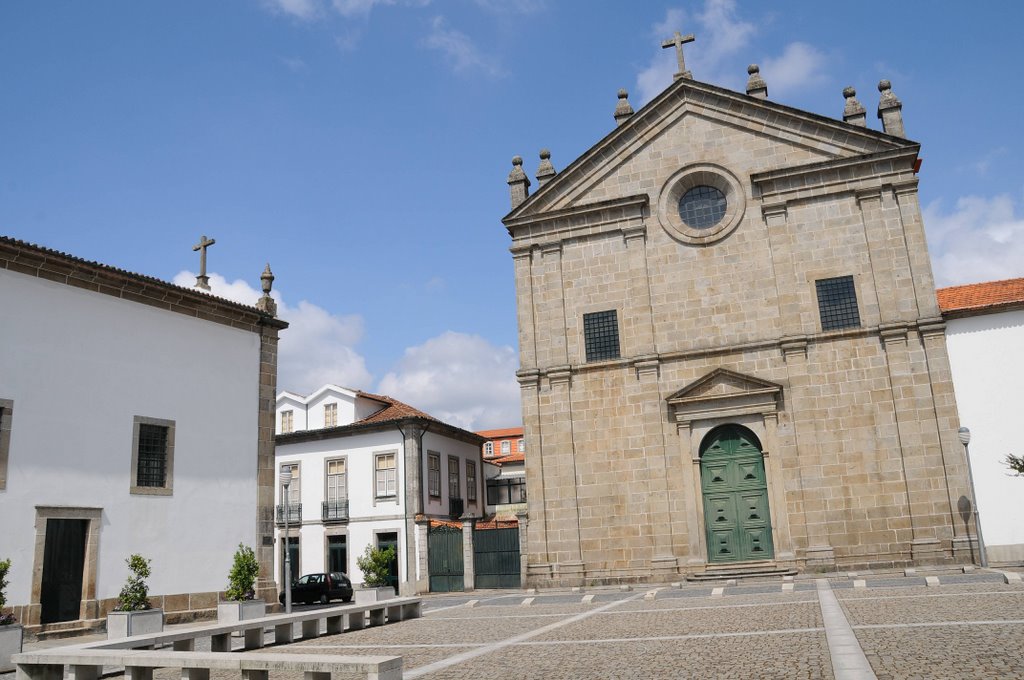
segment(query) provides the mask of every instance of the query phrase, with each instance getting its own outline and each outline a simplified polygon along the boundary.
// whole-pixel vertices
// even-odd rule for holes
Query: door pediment
[[[782,391],[781,385],[752,376],[743,374],[723,368],[718,368],[667,397],[670,417],[676,422],[682,423],[705,419],[729,417],[742,415],[775,413],[779,410]]]

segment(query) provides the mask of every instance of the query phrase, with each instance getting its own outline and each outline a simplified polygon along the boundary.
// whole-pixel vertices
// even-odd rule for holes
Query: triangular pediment
[[[877,131],[689,79],[679,79],[540,188],[502,220],[511,228],[532,218],[625,195],[620,189],[629,188],[631,194],[652,193],[657,187],[643,185],[641,165],[651,158],[670,160],[676,150],[682,158],[686,151],[703,154],[701,160],[729,166],[726,158],[714,158],[716,151],[714,140],[724,134],[729,135],[731,148],[743,147],[743,138],[757,139],[749,144],[759,149],[758,160],[764,157],[762,146],[781,161],[767,166],[760,160],[732,170],[745,179],[752,173],[906,149],[916,149],[916,143]],[[723,148],[720,153],[726,157],[733,152]]]
[[[723,368],[718,368],[667,397],[670,410],[677,420],[689,420],[747,413],[765,413],[778,411],[783,387],[776,383]]]

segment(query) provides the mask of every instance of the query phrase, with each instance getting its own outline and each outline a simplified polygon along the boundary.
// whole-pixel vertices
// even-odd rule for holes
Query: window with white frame
[[[526,451],[525,440],[526,439],[519,439],[517,443],[517,449],[519,453],[523,453]]]
[[[494,449],[493,442],[488,441],[484,445],[484,456],[494,456]]]
[[[395,497],[397,493],[396,456],[394,453],[376,454],[375,461],[376,494],[377,498]]]
[[[280,413],[280,429],[281,433],[290,433],[294,431],[294,427],[293,410],[285,410]]]
[[[326,461],[327,493],[327,497],[328,501],[336,502],[347,499],[347,480],[346,459],[336,459]]]
[[[428,492],[430,497],[436,498],[440,498],[441,494],[440,487],[440,454],[435,452],[428,452]]]
[[[475,461],[466,460],[466,497],[469,502],[475,502],[477,497],[476,484],[476,466]]]
[[[298,506],[301,502],[301,486],[300,467],[299,463],[285,463],[280,466],[281,473],[286,469],[291,469],[291,480],[288,489],[288,497],[282,501],[282,505]]]
[[[509,455],[511,452],[511,440],[505,440],[501,442],[501,455]]]
[[[460,487],[460,479],[459,458],[450,456],[448,459],[448,472],[449,498],[461,498]]]
[[[324,427],[336,427],[338,423],[338,412],[336,403],[324,404]]]

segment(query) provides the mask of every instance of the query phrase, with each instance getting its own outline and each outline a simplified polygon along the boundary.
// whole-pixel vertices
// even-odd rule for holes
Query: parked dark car
[[[318,602],[325,605],[332,600],[340,599],[344,602],[350,602],[353,597],[353,590],[350,579],[343,573],[339,572],[317,573],[303,575],[292,584],[291,590],[293,603],[299,602],[308,603]],[[285,592],[279,594],[279,601],[283,604],[285,600]]]

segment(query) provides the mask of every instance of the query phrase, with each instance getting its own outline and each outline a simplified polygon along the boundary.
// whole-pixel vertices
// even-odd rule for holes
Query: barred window
[[[6,486],[8,463],[10,452],[10,443],[13,412],[13,400],[7,399],[0,399],[0,490],[4,490]]]
[[[376,472],[376,495],[378,498],[393,497],[397,495],[396,463],[396,457],[394,453],[387,454],[378,454],[375,460]]]
[[[477,497],[476,484],[476,465],[474,461],[466,460],[466,496],[468,501],[475,502]]]
[[[820,279],[815,282],[822,331],[860,327],[861,323],[857,303],[856,292],[852,275],[826,279]]]
[[[428,492],[431,497],[440,498],[441,494],[440,487],[440,454],[428,451]]]
[[[337,403],[324,404],[324,427],[336,427],[338,423],[337,418],[338,416]]]
[[[604,359],[613,359],[620,357],[619,334],[617,323],[617,312],[613,310],[606,311],[584,314],[583,318],[586,361],[596,361]]]
[[[145,495],[168,495],[172,494],[174,441],[175,425],[174,421],[138,416],[134,416],[133,428],[131,460],[131,476],[130,493]]]

